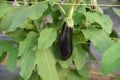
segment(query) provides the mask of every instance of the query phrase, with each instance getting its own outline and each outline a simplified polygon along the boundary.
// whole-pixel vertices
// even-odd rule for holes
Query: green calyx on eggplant
[[[60,52],[60,56],[62,60],[67,60],[72,54],[73,49],[72,40],[73,28],[69,26],[67,26],[69,25],[65,22],[62,27],[62,29],[59,40],[59,46]]]

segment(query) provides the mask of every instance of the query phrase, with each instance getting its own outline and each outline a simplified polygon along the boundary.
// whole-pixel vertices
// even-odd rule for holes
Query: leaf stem
[[[61,10],[66,17],[66,12],[65,11],[61,6],[60,4],[56,3]]]

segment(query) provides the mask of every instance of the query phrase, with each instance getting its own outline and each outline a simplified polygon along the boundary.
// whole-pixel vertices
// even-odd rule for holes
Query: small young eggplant
[[[59,40],[59,41],[60,55],[62,60],[66,60],[71,56],[73,49],[72,41],[72,37],[73,29],[66,24],[68,23],[64,23],[62,29]]]

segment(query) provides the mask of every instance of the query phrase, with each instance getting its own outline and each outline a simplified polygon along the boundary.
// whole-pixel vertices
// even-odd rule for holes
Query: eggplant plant
[[[86,55],[88,55],[90,61],[93,60],[97,61],[92,52],[90,48],[91,43],[102,55],[101,68],[101,72],[105,75],[110,74],[114,72],[120,68],[120,57],[119,53],[120,45],[120,40],[117,33],[114,31],[113,33],[113,23],[111,19],[108,15],[104,14],[103,10],[97,2],[97,0],[13,0],[4,0],[0,2],[0,30],[2,30],[2,34],[0,36],[5,36],[9,37],[9,40],[0,40],[0,63],[7,57],[6,66],[10,72],[14,72],[16,67],[20,67],[20,80],[90,80],[90,72],[89,68],[87,64]],[[120,9],[116,8],[108,8],[113,11],[120,17]]]

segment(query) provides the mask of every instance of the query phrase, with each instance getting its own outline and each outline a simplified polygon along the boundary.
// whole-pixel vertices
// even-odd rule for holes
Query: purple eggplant
[[[65,23],[64,23],[62,27],[62,29],[59,40],[59,46],[60,52],[60,56],[62,60],[66,60],[71,56],[73,49],[72,41],[72,37],[73,29],[70,27]]]

